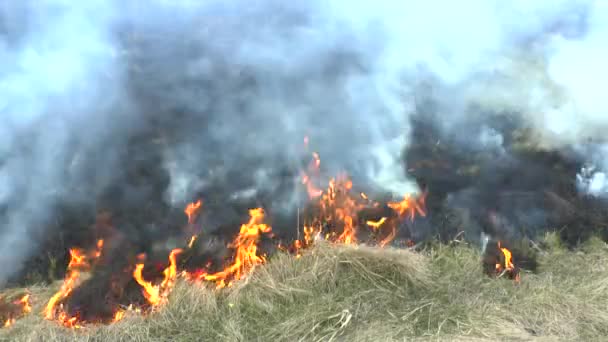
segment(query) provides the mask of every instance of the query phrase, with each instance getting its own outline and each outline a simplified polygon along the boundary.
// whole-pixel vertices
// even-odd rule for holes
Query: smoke
[[[443,132],[463,146],[492,150],[505,156],[505,138],[500,131],[485,124],[471,130],[472,117],[501,110],[518,112],[519,118],[532,125],[544,143],[576,145],[590,134],[595,137],[605,123],[600,98],[604,29],[601,19],[606,9],[593,1],[522,1],[508,2],[474,0],[462,2],[353,1],[150,1],[144,2],[46,0],[42,1],[10,1],[0,5],[0,202],[4,220],[0,232],[1,261],[10,266],[0,273],[1,284],[35,249],[62,203],[81,204],[88,214],[101,202],[138,209],[143,202],[178,208],[198,195],[215,196],[216,209],[225,201],[259,201],[279,211],[293,210],[299,200],[299,171],[313,149],[321,154],[322,166],[330,173],[347,170],[356,180],[400,194],[417,190],[404,171],[401,152],[412,141],[411,117],[418,110],[421,84],[435,84],[430,96],[442,111],[438,120]],[[311,140],[309,152],[302,147],[305,135]],[[479,109],[475,115],[467,109],[474,105]]]

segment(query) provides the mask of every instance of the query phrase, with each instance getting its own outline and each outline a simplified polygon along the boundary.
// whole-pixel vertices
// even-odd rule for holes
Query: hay
[[[549,236],[539,260],[539,274],[524,273],[519,285],[505,279],[491,279],[483,275],[479,251],[465,244],[436,245],[418,253],[406,250],[372,248],[364,246],[337,246],[321,244],[308,251],[300,258],[278,254],[266,265],[257,268],[250,277],[222,291],[179,281],[165,306],[146,317],[130,312],[124,320],[109,326],[93,326],[78,330],[69,330],[47,321],[37,314],[54,289],[41,287],[27,289],[33,293],[34,313],[17,321],[12,327],[0,330],[0,340],[21,341],[116,341],[120,340],[137,341],[250,341],[334,341],[447,340],[453,341],[502,340],[593,340],[608,335],[608,283],[605,279],[608,251],[604,243],[594,238],[578,251],[569,251],[549,242],[555,237]]]

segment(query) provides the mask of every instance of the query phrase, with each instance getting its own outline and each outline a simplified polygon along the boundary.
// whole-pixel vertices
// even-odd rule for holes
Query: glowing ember
[[[223,270],[217,273],[205,275],[204,279],[208,281],[212,281],[216,282],[216,287],[221,288],[230,285],[232,281],[242,279],[258,265],[263,263],[267,260],[264,255],[258,255],[258,243],[262,233],[271,233],[271,226],[262,223],[265,216],[265,214],[262,208],[257,208],[249,210],[250,217],[249,222],[241,226],[239,234],[229,246],[235,249],[235,252],[232,263]]]

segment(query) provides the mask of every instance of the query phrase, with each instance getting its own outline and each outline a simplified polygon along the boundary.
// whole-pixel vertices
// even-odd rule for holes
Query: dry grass
[[[502,340],[591,341],[608,336],[608,251],[604,243],[593,241],[579,251],[570,252],[554,246],[541,256],[541,268],[539,274],[524,274],[519,285],[505,279],[490,279],[482,274],[479,251],[462,243],[451,246],[439,245],[420,253],[401,250],[360,247],[319,245],[299,259],[279,254],[268,264],[255,270],[251,277],[229,289],[220,291],[180,282],[171,294],[169,304],[145,318],[133,313],[120,322],[110,326],[95,326],[71,331],[41,318],[41,314],[31,314],[0,332],[0,339],[14,341],[330,341],[448,340],[453,341]],[[30,289],[36,301],[34,311],[39,312],[51,293],[51,289],[35,287]]]

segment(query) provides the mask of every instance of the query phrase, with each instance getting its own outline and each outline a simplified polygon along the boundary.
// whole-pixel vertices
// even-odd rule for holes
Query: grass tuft
[[[338,246],[321,243],[298,258],[283,254],[275,255],[269,263],[256,269],[250,277],[222,291],[182,281],[178,282],[165,306],[145,317],[132,313],[118,323],[108,326],[92,326],[76,330],[70,330],[44,320],[40,314],[45,303],[58,286],[29,288],[34,300],[34,312],[18,321],[11,327],[0,330],[0,339],[10,341],[263,341],[372,341],[411,340],[487,341],[506,340],[517,341],[596,340],[608,335],[608,280],[607,276],[608,249],[605,243],[592,239],[576,251],[565,250],[549,236],[538,256],[540,265],[537,274],[523,272],[520,284],[504,279],[491,279],[483,275],[479,251],[465,244],[435,245],[420,253],[389,248],[381,249],[363,246]]]

